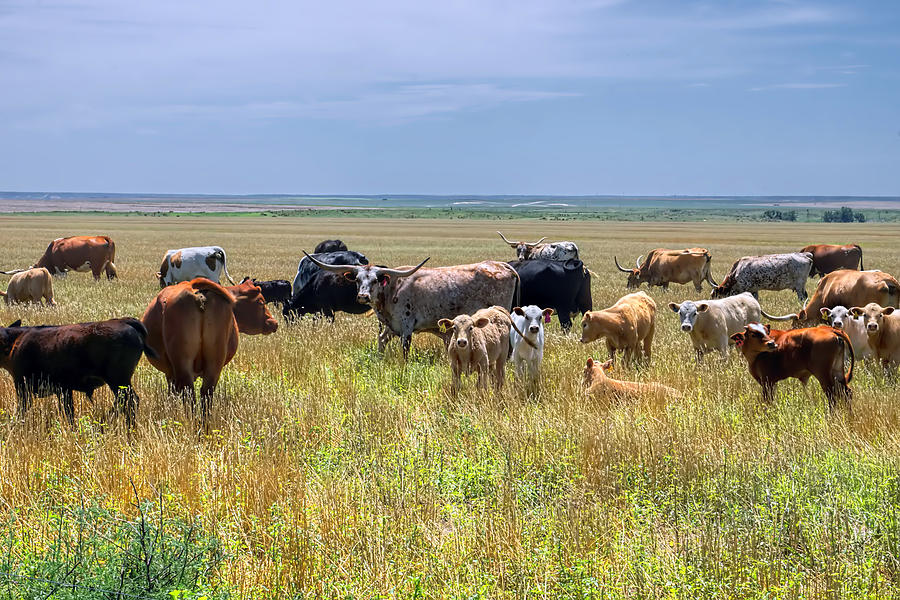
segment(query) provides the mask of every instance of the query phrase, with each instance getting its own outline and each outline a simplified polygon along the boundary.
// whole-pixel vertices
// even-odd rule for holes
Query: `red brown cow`
[[[863,306],[873,302],[883,306],[900,307],[900,282],[889,274],[879,271],[838,270],[828,274],[821,278],[814,293],[805,306],[800,312],[779,317],[771,320],[793,320],[795,327],[814,324],[819,321],[822,308]]]
[[[95,280],[99,280],[101,273],[105,272],[108,279],[117,278],[117,272],[115,264],[115,244],[112,239],[107,236],[74,236],[55,240],[49,244],[44,254],[34,266],[47,268],[51,275],[64,276],[69,270],[83,272],[90,270]]]
[[[839,397],[847,400],[848,406],[853,394],[849,384],[852,378],[855,359],[850,341],[846,333],[828,326],[791,330],[771,330],[769,326],[751,322],[744,331],[731,336],[747,361],[750,373],[761,386],[764,402],[773,403],[777,382],[789,378],[798,378],[805,386],[810,377],[815,377],[819,382],[829,402],[829,408],[833,409]],[[849,355],[850,369],[845,375],[844,361]]]
[[[262,295],[261,288],[249,279],[245,279],[240,284],[224,288],[234,297],[235,302],[233,312],[240,332],[250,335],[262,334],[267,335],[275,332],[278,328],[278,324],[266,307],[266,298]]]
[[[813,266],[808,277],[817,275],[821,277],[839,269],[864,270],[862,248],[857,244],[845,245],[816,244],[804,247],[800,252],[810,252],[813,256]]]
[[[716,284],[712,279],[710,272],[710,266],[711,256],[706,248],[692,248],[680,250],[672,250],[659,248],[651,251],[642,264],[640,256],[637,260],[635,269],[626,269],[619,264],[615,255],[613,260],[619,270],[629,274],[626,285],[627,289],[636,289],[643,283],[653,286],[660,286],[667,290],[670,283],[686,284],[692,281],[697,292],[701,291],[701,281],[706,281],[715,288]]]

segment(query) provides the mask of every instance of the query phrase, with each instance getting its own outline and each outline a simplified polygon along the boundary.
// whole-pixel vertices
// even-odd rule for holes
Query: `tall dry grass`
[[[410,360],[404,363],[395,342],[383,357],[374,350],[377,327],[372,317],[339,315],[334,324],[306,318],[267,337],[244,337],[214,401],[211,434],[200,437],[179,403],[165,395],[163,377],[143,360],[134,383],[141,398],[136,431],[129,435],[120,420],[106,420],[113,399],[99,392],[93,404],[76,397],[77,430],[64,427],[53,398],[38,401],[23,421],[18,417],[11,379],[0,373],[0,495],[7,566],[38,560],[59,532],[47,515],[92,501],[127,520],[137,513],[136,499],[162,499],[177,516],[195,521],[221,543],[222,556],[203,583],[208,593],[243,598],[328,597],[884,597],[900,590],[900,489],[898,485],[900,415],[896,383],[868,364],[857,371],[853,408],[829,415],[817,384],[783,383],[775,406],[765,407],[739,356],[696,364],[688,339],[664,304],[696,297],[691,286],[675,286],[672,292],[650,291],[661,307],[650,366],[615,371],[623,379],[659,381],[684,391],[683,400],[607,406],[583,399],[579,384],[586,357],[606,357],[600,344],[585,346],[551,325],[539,397],[527,397],[511,377],[503,393],[480,395],[469,380],[458,398],[448,396],[449,368],[436,338],[417,336]],[[624,292],[624,277],[612,266],[612,254],[629,263],[652,247],[709,246],[717,279],[741,255],[793,250],[815,241],[862,243],[867,267],[896,272],[896,226],[739,225],[331,219],[89,217],[0,217],[4,251],[0,269],[33,263],[52,238],[102,232],[117,240],[120,281],[95,283],[84,273],[53,281],[59,308],[0,307],[0,322],[62,323],[140,314],[158,290],[154,274],[166,249],[191,245],[222,244],[233,275],[292,279],[302,249],[310,250],[320,239],[339,237],[380,264],[410,264],[428,254],[435,265],[513,258],[494,231],[513,236],[576,240],[589,267],[600,276],[593,283],[594,308],[608,306]],[[796,308],[792,292],[762,293],[763,306],[772,313]],[[27,583],[10,587],[26,598]]]

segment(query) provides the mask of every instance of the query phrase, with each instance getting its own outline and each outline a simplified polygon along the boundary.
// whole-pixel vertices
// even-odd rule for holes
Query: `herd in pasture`
[[[413,333],[430,332],[444,340],[451,369],[451,394],[459,393],[463,374],[476,374],[479,388],[504,386],[506,361],[512,360],[517,378],[532,390],[538,386],[545,341],[544,325],[556,314],[564,331],[570,330],[573,315],[581,312],[582,344],[604,339],[610,355],[605,363],[588,358],[584,371],[585,394],[606,399],[645,396],[680,397],[681,391],[653,382],[618,381],[607,375],[620,352],[625,363],[650,361],[658,306],[644,291],[630,291],[607,309],[593,310],[590,288],[591,271],[581,262],[575,242],[512,241],[497,233],[518,253],[516,261],[487,261],[466,265],[425,267],[428,257],[415,266],[388,267],[374,264],[338,240],[326,240],[301,259],[294,281],[233,281],[227,271],[225,251],[218,245],[167,250],[157,276],[161,289],[139,320],[131,317],[59,326],[23,326],[20,320],[0,329],[0,365],[12,375],[22,415],[33,398],[56,394],[68,420],[74,424],[73,391],[92,395],[97,388],[108,385],[130,428],[139,399],[130,382],[142,355],[166,377],[169,390],[195,409],[194,382],[200,377],[200,422],[207,423],[212,396],[222,371],[236,354],[240,333],[269,335],[279,328],[266,303],[280,303],[285,319],[311,313],[333,319],[336,311],[358,314],[373,311],[379,322],[378,350],[398,336],[406,357]],[[698,361],[710,350],[726,356],[731,345],[737,346],[768,403],[773,400],[778,380],[817,378],[833,410],[838,400],[851,401],[850,385],[856,360],[872,357],[891,369],[900,363],[900,284],[887,272],[863,270],[860,246],[815,245],[790,253],[742,257],[718,285],[710,272],[711,255],[705,248],[655,249],[627,270],[614,258],[616,268],[628,274],[626,288],[692,283],[699,294],[703,281],[712,286],[711,298],[670,304],[682,331],[690,335]],[[13,275],[4,296],[8,304],[30,302],[54,304],[51,276],[63,277],[70,271],[91,271],[94,278],[116,278],[115,244],[108,236],[78,236],[54,240],[33,267],[0,272]],[[758,302],[758,291],[793,289],[804,306],[798,313],[780,316],[767,315]],[[760,320],[792,321],[792,329],[774,330]],[[807,297],[805,282],[817,273],[821,278],[811,299]],[[232,286],[218,284],[223,272]]]

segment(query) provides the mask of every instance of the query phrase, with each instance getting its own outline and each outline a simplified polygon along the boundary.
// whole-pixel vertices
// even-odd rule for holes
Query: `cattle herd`
[[[658,306],[645,291],[630,291],[609,308],[593,311],[590,271],[583,265],[574,242],[514,242],[499,234],[518,254],[510,263],[490,260],[468,265],[426,267],[428,257],[416,265],[391,267],[373,264],[339,240],[326,240],[301,258],[294,280],[257,281],[246,278],[236,285],[227,272],[225,251],[218,245],[167,250],[157,276],[161,289],[139,320],[129,317],[80,324],[0,327],[0,365],[12,375],[22,416],[33,398],[56,394],[70,424],[74,423],[73,391],[91,396],[96,389],[108,385],[130,428],[139,399],[130,382],[142,355],[166,377],[169,390],[195,410],[194,382],[200,378],[200,423],[207,423],[211,399],[222,371],[238,350],[239,334],[274,334],[279,326],[265,305],[276,302],[288,321],[309,313],[333,320],[336,311],[357,314],[373,311],[379,322],[378,350],[399,336],[405,358],[414,333],[429,332],[444,340],[451,369],[451,394],[457,394],[464,374],[476,373],[478,387],[503,387],[507,360],[512,360],[517,378],[532,391],[539,385],[546,325],[555,313],[564,332],[570,330],[574,314],[581,313],[582,344],[604,339],[610,355],[605,363],[588,358],[583,377],[587,395],[609,399],[653,395],[678,398],[682,392],[657,383],[615,380],[608,375],[619,352],[626,363],[650,361]],[[767,402],[772,402],[778,380],[817,378],[832,409],[840,399],[849,403],[855,361],[871,357],[891,369],[900,363],[900,283],[886,272],[863,270],[860,246],[816,245],[791,253],[744,257],[736,261],[719,285],[711,277],[711,255],[706,248],[654,249],[628,270],[614,257],[615,267],[628,274],[626,288],[692,283],[699,294],[705,281],[712,287],[711,298],[669,304],[682,331],[689,335],[698,360],[712,350],[726,357],[731,345],[737,346]],[[94,278],[116,278],[115,243],[107,236],[80,236],[53,240],[34,267],[0,272],[13,275],[4,294],[7,304],[29,302],[55,304],[51,276],[63,277],[70,271],[91,271]],[[757,291],[793,289],[804,307],[795,314],[772,316],[761,310]],[[806,296],[805,281],[816,274],[821,278],[811,299]],[[760,320],[791,321],[792,329],[774,330]],[[231,287],[218,284],[223,272]]]

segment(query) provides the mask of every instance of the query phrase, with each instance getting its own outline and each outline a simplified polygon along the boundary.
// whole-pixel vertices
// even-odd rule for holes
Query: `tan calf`
[[[864,328],[868,335],[869,346],[877,360],[881,361],[884,367],[893,369],[900,365],[900,312],[891,306],[883,307],[876,303],[870,303],[863,307],[854,307],[849,310],[851,315],[862,318]]]
[[[611,307],[602,310],[585,312],[582,319],[582,333],[581,342],[585,344],[605,337],[610,359],[614,361],[616,350],[622,350],[626,364],[630,363],[635,358],[640,356],[643,345],[643,358],[649,361],[651,354],[651,346],[655,328],[656,304],[645,292],[640,291],[623,296]]]
[[[620,399],[635,400],[649,397],[662,399],[667,398],[680,398],[682,393],[675,389],[656,382],[635,382],[612,379],[606,373],[613,368],[612,359],[602,363],[589,357],[584,372],[583,383],[586,388],[585,394],[590,398],[607,400],[614,399]]]
[[[477,386],[482,389],[487,388],[487,377],[491,372],[496,390],[502,388],[504,381],[504,371],[509,351],[510,319],[509,313],[499,305],[479,310],[472,315],[460,315],[452,319],[442,319],[437,323],[442,330],[447,330],[450,334],[447,349],[451,365],[452,376],[451,393],[456,396],[460,387],[462,374],[477,373]]]
[[[46,299],[48,305],[56,305],[53,295],[51,276],[47,268],[31,268],[13,275],[9,282],[7,292],[0,291],[0,295],[4,297],[7,304],[24,303],[32,302],[42,304],[42,299]]]

